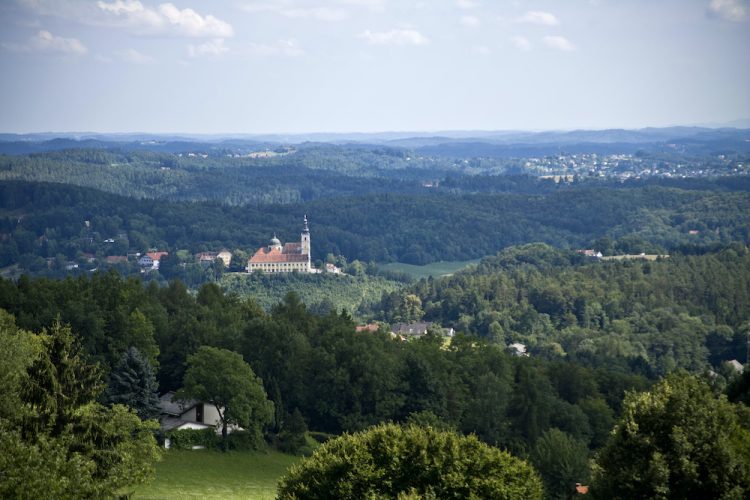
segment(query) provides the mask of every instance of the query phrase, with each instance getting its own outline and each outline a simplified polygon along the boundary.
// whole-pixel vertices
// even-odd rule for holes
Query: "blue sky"
[[[210,2],[131,0],[21,0],[0,2],[0,132],[70,131],[184,133],[260,133],[473,130],[531,130],[717,124],[750,118],[750,0],[231,0]]]

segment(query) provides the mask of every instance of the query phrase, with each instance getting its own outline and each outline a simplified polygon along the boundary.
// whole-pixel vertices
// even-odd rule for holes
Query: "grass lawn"
[[[233,452],[223,453],[215,451],[198,450],[188,451],[171,450],[165,453],[162,461],[157,464],[156,477],[151,484],[137,488],[133,498],[140,499],[199,498],[244,499],[271,499],[275,497],[277,482],[290,466],[299,461],[300,457],[280,453],[275,451],[261,452]]]
[[[380,265],[381,268],[390,271],[404,272],[412,276],[417,279],[425,278],[432,276],[435,278],[452,274],[459,270],[464,268],[470,265],[479,263],[480,259],[464,261],[441,261],[421,266],[401,263],[392,263]]]

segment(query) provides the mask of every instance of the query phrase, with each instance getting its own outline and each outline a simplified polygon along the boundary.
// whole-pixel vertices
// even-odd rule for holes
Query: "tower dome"
[[[281,247],[281,243],[279,239],[277,238],[275,234],[274,234],[273,238],[269,241],[269,248],[279,248]]]

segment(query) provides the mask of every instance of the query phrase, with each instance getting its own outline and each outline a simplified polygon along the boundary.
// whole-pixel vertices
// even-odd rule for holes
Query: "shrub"
[[[279,488],[279,498],[289,499],[302,498],[308,499],[337,498],[342,499],[419,497],[440,498],[456,498],[541,499],[542,487],[540,478],[529,464],[503,451],[480,442],[475,436],[463,436],[454,432],[413,425],[401,426],[385,424],[354,434],[347,434],[327,442],[301,463],[293,467],[288,475],[282,478]]]
[[[210,449],[219,448],[219,438],[216,433],[215,429],[211,428],[205,429],[187,429],[175,430],[167,432],[166,436],[170,441],[170,449],[192,449],[196,446],[201,446]]]

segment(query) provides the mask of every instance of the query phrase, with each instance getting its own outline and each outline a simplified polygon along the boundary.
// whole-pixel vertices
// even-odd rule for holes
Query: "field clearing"
[[[190,451],[172,450],[165,453],[162,461],[157,464],[156,477],[151,484],[136,488],[134,499],[210,498],[223,499],[274,499],[276,492],[276,487],[279,480],[292,465],[298,462],[302,458],[273,451],[261,452],[234,452],[222,453],[217,451],[197,450]]]
[[[480,259],[463,261],[440,261],[421,266],[401,263],[392,263],[380,265],[381,268],[388,271],[401,272],[406,273],[417,279],[426,278],[430,276],[435,278],[452,274],[470,265],[478,264]]]

